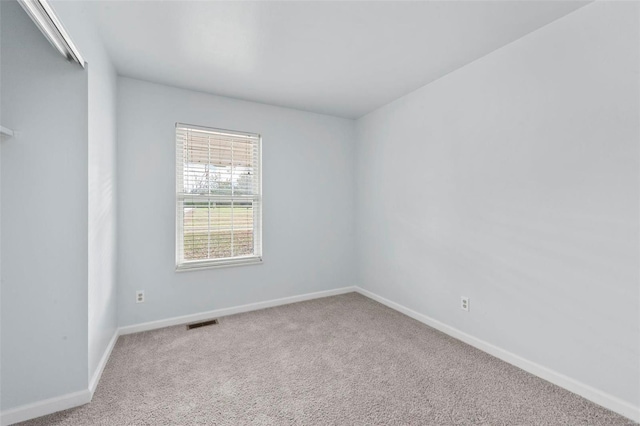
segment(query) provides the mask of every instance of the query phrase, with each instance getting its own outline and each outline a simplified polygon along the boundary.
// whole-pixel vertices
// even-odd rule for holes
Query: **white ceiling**
[[[352,118],[359,117],[456,69],[582,6],[585,2],[565,1],[330,2],[299,2],[97,1],[90,6],[118,72],[126,76],[237,98]]]

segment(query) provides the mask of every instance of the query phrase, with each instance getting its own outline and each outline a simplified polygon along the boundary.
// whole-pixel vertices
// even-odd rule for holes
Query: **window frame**
[[[262,180],[262,136],[257,133],[238,131],[176,122],[174,134],[175,172],[175,220],[175,271],[178,272],[227,267],[262,264],[263,260],[262,247],[263,203]],[[257,200],[258,210],[254,206],[253,223],[254,254],[213,259],[191,260],[181,259],[181,243],[184,252],[184,235],[183,210],[184,194],[178,187],[179,173],[184,174],[184,169],[180,170],[183,166],[178,164],[178,132],[180,128],[185,128],[217,133],[224,135],[249,137],[257,139],[257,151],[258,171],[255,175],[258,180],[258,191],[256,196],[249,197],[253,200]],[[233,196],[207,195],[202,198],[209,200],[215,199],[229,201],[243,199],[243,196]],[[244,199],[248,199],[245,194]]]

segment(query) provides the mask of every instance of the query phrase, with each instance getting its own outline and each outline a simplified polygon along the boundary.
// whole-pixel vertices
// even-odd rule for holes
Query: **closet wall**
[[[16,2],[2,1],[0,5],[1,35],[0,89],[1,93],[0,118],[3,125],[19,131],[20,135],[2,142],[1,169],[1,275],[2,284],[0,337],[2,345],[1,407],[3,411],[20,405],[87,389],[88,379],[87,350],[88,332],[87,284],[88,272],[87,237],[88,183],[87,179],[88,89],[87,73],[77,64],[69,62],[52,47]]]

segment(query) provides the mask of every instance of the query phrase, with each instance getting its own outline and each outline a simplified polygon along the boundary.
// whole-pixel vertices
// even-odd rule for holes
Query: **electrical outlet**
[[[461,309],[465,311],[469,311],[469,299],[470,298],[462,296],[464,297],[461,297]]]
[[[139,290],[137,291],[136,292],[136,303],[144,303],[145,299],[144,292],[143,290]]]

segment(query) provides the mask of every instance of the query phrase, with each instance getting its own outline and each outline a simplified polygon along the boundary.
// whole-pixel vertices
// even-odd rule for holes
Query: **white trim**
[[[317,292],[249,304],[192,314],[160,320],[124,326],[119,329],[120,335],[130,334],[145,331],[153,330],[170,326],[180,325],[212,318],[225,316],[283,305],[348,293],[357,291],[355,286]]]
[[[89,391],[91,394],[91,398],[92,398],[104,370],[119,336],[119,329],[116,329],[93,375],[89,383]]]
[[[258,133],[246,132],[216,128],[208,127],[199,125],[187,124],[189,123],[176,122],[175,125],[176,128],[182,128],[186,130],[195,130],[207,133],[225,136],[236,137],[242,137],[250,139],[258,139],[262,136]]]
[[[80,406],[89,403],[92,399],[98,383],[119,336],[119,329],[116,329],[112,338],[109,343],[91,380],[88,389],[24,405],[7,410],[0,413],[0,425],[4,426],[29,420],[64,410]]]
[[[56,412],[83,405],[90,402],[91,398],[91,392],[87,389],[67,394],[33,403],[27,404],[3,411],[0,416],[0,425],[5,426],[39,417]]]
[[[19,3],[53,46],[64,56],[69,60],[75,61],[83,68],[85,68],[85,61],[57,16],[55,12],[47,0],[18,0]]]
[[[202,320],[214,317],[220,317],[294,303],[353,292],[357,292],[440,331],[520,368],[526,371],[635,421],[640,422],[640,409],[627,402],[526,359],[461,331],[362,288],[353,286],[254,303],[155,321],[120,327],[114,334],[91,381],[88,389],[13,408],[2,412],[0,418],[0,426],[9,425],[89,403],[119,336]]]
[[[640,423],[640,408],[618,398],[529,360],[459,330],[423,314],[419,313],[360,287],[356,287],[357,292],[444,333],[466,343],[536,376],[581,396],[586,399],[635,421]]]
[[[175,272],[181,272],[228,267],[262,264],[263,260],[261,256],[255,256],[238,256],[230,258],[212,259],[193,261],[186,261],[177,265]]]
[[[143,331],[147,331],[162,328],[169,326],[178,325],[213,317],[219,317],[304,301],[348,293],[356,291],[356,287],[346,287],[337,289],[329,290],[260,302],[172,318],[127,326],[121,327],[117,329],[104,353],[99,365],[90,381],[88,389],[20,406],[0,413],[0,426],[5,426],[39,417],[86,404],[90,402],[96,389],[102,374],[119,336]]]

